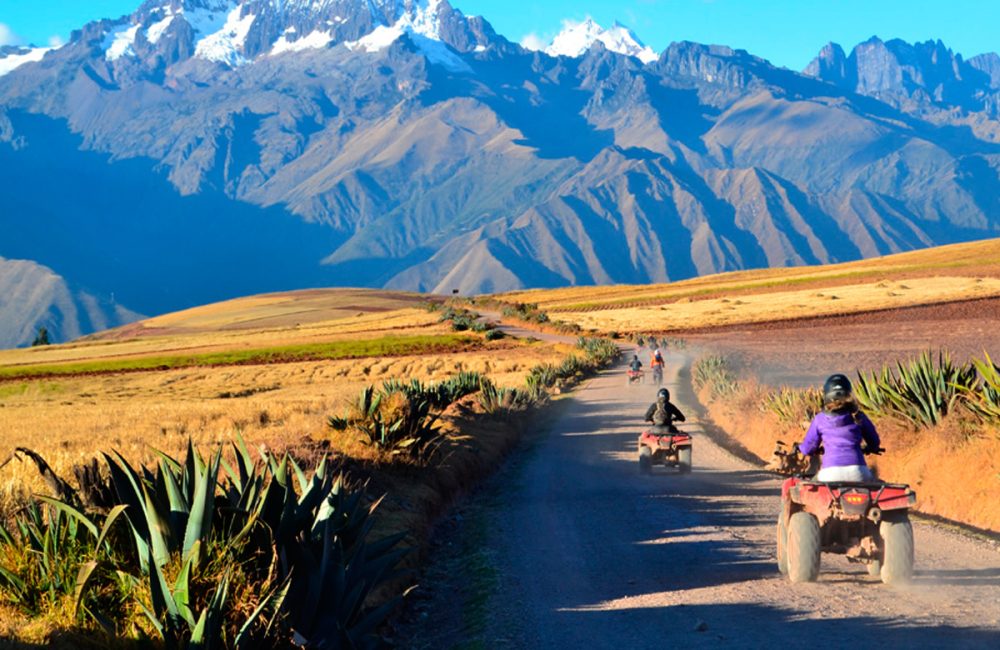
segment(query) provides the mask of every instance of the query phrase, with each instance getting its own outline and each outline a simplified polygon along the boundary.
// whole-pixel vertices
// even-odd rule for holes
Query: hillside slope
[[[977,310],[994,318],[1000,296],[1000,239],[964,244],[956,244],[849,263],[781,269],[766,269],[719,274],[666,284],[583,287],[506,293],[495,297],[504,303],[529,303],[554,318],[604,332],[650,332],[698,330],[866,313],[964,301],[987,301],[989,309]]]
[[[137,320],[142,316],[120,305],[74,288],[50,269],[30,261],[0,259],[0,320],[0,348],[14,347],[29,344],[34,340],[39,327],[45,327],[52,342],[68,341],[88,332],[115,327]]]
[[[18,208],[0,213],[5,236],[0,254],[37,261],[146,313],[160,313],[240,295],[305,287],[341,285],[469,293],[570,285],[664,282],[738,269],[832,263],[994,236],[1000,231],[1000,130],[989,101],[1000,89],[983,58],[966,93],[936,91],[928,69],[901,66],[908,53],[895,41],[882,58],[847,57],[795,74],[737,49],[676,42],[652,61],[645,50],[609,51],[596,28],[588,47],[557,56],[526,50],[495,33],[483,18],[463,16],[444,0],[396,0],[275,3],[252,0],[150,0],[130,16],[88,24],[62,48],[30,56],[0,78],[0,171],[15,180],[0,186],[0,202]],[[893,80],[893,92],[854,80],[876,76],[880,64]],[[911,89],[918,76],[929,92]]]

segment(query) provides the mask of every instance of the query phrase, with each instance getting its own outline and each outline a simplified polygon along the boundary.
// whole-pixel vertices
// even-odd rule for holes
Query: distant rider
[[[672,432],[677,430],[673,425],[674,422],[684,422],[686,418],[683,414],[675,405],[670,402],[670,394],[668,388],[660,388],[657,393],[657,400],[647,409],[644,420],[648,422],[652,422],[656,427],[666,427]]]
[[[652,352],[651,363],[651,367],[655,370],[658,366],[662,371],[664,364],[664,359],[660,349],[658,347]]]
[[[642,364],[637,355],[634,355],[629,367],[632,372],[638,372],[642,369]]]
[[[807,456],[817,451],[822,444],[824,451],[820,470],[815,479],[823,482],[857,482],[875,480],[864,459],[861,444],[863,440],[871,450],[880,449],[880,439],[872,422],[859,408],[853,394],[851,382],[842,373],[828,377],[823,387],[824,411],[814,417],[803,441],[799,446],[799,451]]]

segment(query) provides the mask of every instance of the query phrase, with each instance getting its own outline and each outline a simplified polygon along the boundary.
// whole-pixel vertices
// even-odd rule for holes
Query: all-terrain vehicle
[[[690,472],[692,467],[692,439],[690,435],[680,431],[674,427],[658,427],[654,426],[642,432],[638,439],[638,457],[640,472],[645,473],[651,472],[653,465],[663,465],[667,467],[676,467],[682,473]]]
[[[644,372],[641,370],[636,370],[628,369],[627,372],[627,385],[640,384],[644,383]]]
[[[907,510],[916,503],[916,494],[907,485],[881,482],[818,482],[800,473],[787,479],[782,484],[782,503],[777,524],[777,562],[779,571],[789,577],[792,582],[812,582],[818,578],[821,552],[844,554],[850,562],[866,563],[869,575],[878,576],[887,584],[907,583],[913,576],[914,546],[912,529]],[[801,466],[816,465],[799,460]],[[882,453],[880,449],[865,453]]]

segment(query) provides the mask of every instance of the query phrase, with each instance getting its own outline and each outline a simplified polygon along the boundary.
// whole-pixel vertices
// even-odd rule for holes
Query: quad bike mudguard
[[[686,433],[678,431],[672,431],[660,434],[651,429],[642,432],[639,439],[639,444],[648,446],[655,451],[658,449],[669,449],[691,445],[691,436]]]
[[[865,482],[834,482],[826,483],[791,476],[782,483],[782,501],[790,506],[796,504],[817,518],[821,525],[831,518],[846,520],[854,520],[867,518],[877,522],[885,511],[905,510],[916,504],[916,494],[907,485],[885,483],[877,481]]]
[[[659,464],[670,467],[677,467],[682,473],[691,472],[692,448],[692,439],[690,435],[670,427],[663,427],[660,431],[656,428],[644,430],[638,437],[639,462],[640,470],[647,473],[652,465]]]

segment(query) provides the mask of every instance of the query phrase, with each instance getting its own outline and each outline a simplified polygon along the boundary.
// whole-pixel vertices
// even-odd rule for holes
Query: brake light
[[[860,516],[864,514],[870,502],[871,495],[867,490],[855,489],[850,489],[842,492],[840,496],[842,509],[846,515],[855,516]]]

